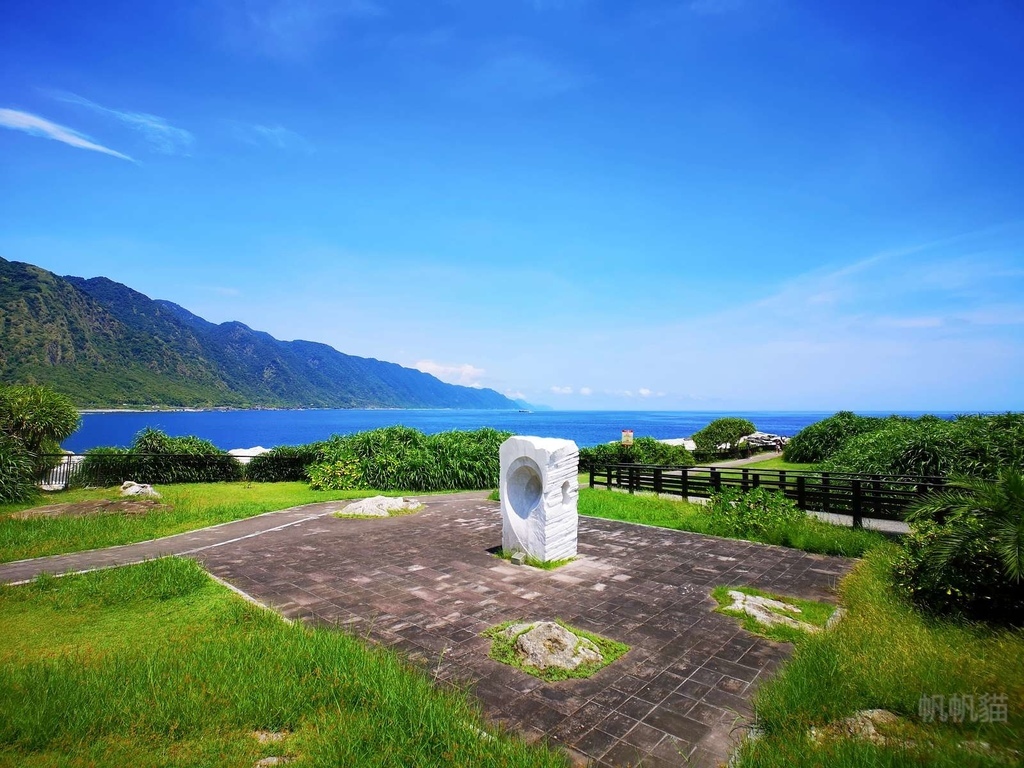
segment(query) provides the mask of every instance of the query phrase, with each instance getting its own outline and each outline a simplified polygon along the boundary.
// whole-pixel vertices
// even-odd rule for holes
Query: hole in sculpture
[[[561,486],[562,502],[563,505],[570,503],[570,484],[568,480],[563,482]]]
[[[507,480],[507,491],[509,504],[514,512],[521,518],[526,519],[541,501],[542,491],[542,484],[539,472],[531,462],[530,464],[522,463],[510,473]]]

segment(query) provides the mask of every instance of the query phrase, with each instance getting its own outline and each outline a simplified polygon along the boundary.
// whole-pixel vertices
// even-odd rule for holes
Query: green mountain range
[[[324,344],[305,341],[285,342],[235,321],[215,325],[168,301],[156,300],[106,278],[61,277],[35,266],[0,258],[0,383],[44,383],[72,397],[80,407],[182,407],[449,408],[514,409],[522,405],[492,390],[447,384],[426,373],[387,362],[344,354]]]

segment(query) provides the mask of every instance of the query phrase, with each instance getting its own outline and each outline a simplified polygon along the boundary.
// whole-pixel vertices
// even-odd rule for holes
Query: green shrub
[[[725,536],[760,539],[777,534],[776,538],[781,539],[786,529],[805,520],[807,515],[781,494],[758,488],[745,493],[738,489],[728,489],[712,495],[705,508],[715,530]]]
[[[257,482],[274,482],[303,481],[308,479],[307,468],[320,457],[320,442],[301,446],[279,446],[266,453],[254,457],[245,467],[245,479]]]
[[[1010,413],[995,415],[962,415],[951,421],[928,415],[916,419],[894,416],[883,418],[862,417],[849,412],[840,412],[801,431],[785,446],[786,461],[817,463],[825,471],[902,476],[961,474],[994,478],[1002,467],[1024,467],[1024,413]]]
[[[821,470],[902,476],[930,475],[945,476],[954,474],[994,478],[1002,467],[1024,468],[1024,413],[996,416],[962,416],[950,421],[928,416],[913,420],[893,418],[883,420],[880,428],[851,438],[829,458],[820,464]]]
[[[754,424],[748,420],[736,417],[723,417],[715,420],[702,429],[695,433],[692,437],[696,445],[696,450],[701,453],[715,453],[722,450],[720,446],[734,448],[739,444],[740,439],[755,432],[756,428]]]
[[[618,442],[580,449],[580,465],[581,471],[589,470],[590,466],[597,466],[609,464],[630,463],[661,466],[688,467],[694,466],[694,457],[685,447],[669,445],[651,437],[641,437],[634,440],[633,445],[624,445]]]
[[[138,433],[129,449],[98,448],[87,451],[77,482],[95,485],[115,485],[127,480],[150,484],[195,483],[240,480],[243,474],[242,465],[229,454],[217,448],[210,442],[194,436],[171,437],[158,430],[148,428]]]
[[[342,490],[360,488],[387,490],[431,491],[492,488],[498,485],[500,469],[498,452],[500,445],[512,434],[488,428],[471,431],[451,431],[428,436],[417,430],[402,426],[394,426],[345,436],[334,436],[318,446],[318,459],[306,468],[312,488]]]
[[[0,433],[0,502],[24,501],[31,498],[37,492],[33,479],[33,461],[22,445],[16,438]]]
[[[74,403],[67,397],[45,386],[0,386],[0,431],[17,438],[29,454],[37,456],[43,453],[59,452],[59,443],[74,433],[80,423],[80,417]]]
[[[841,411],[832,416],[810,425],[791,438],[784,450],[785,461],[800,463],[818,463],[828,458],[845,445],[847,441],[856,436],[874,431],[884,426],[885,420],[880,418],[859,416],[849,411]]]
[[[938,614],[951,614],[1000,623],[1024,624],[1024,476],[1017,470],[1003,470],[996,482],[962,477],[954,478],[948,487],[914,504],[908,517],[912,527],[894,567],[895,581],[919,606]]]

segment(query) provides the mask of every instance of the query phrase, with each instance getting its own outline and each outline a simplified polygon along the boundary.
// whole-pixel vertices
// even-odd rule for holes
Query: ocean
[[[650,436],[658,439],[688,437],[718,417],[737,416],[749,419],[761,431],[790,437],[804,427],[829,416],[833,412],[784,411],[545,411],[529,412],[474,410],[243,410],[233,411],[165,412],[112,412],[83,414],[81,428],[62,444],[65,449],[76,453],[100,446],[127,447],[137,433],[150,426],[173,436],[194,435],[209,440],[222,450],[302,444],[325,439],[334,434],[347,434],[397,424],[413,427],[429,434],[450,430],[490,427],[518,434],[573,439],[581,448],[618,440],[623,429],[633,429],[635,437]],[[887,416],[890,412],[862,412],[866,415]],[[922,412],[900,412],[907,416],[921,416]],[[952,418],[953,413],[934,413],[939,417]]]

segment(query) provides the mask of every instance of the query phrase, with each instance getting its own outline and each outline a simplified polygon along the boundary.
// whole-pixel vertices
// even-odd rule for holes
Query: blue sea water
[[[333,434],[346,434],[398,424],[416,428],[428,434],[449,430],[490,427],[519,434],[572,439],[581,447],[619,440],[623,429],[632,429],[636,437],[675,438],[690,436],[713,420],[725,416],[738,416],[749,419],[760,431],[790,436],[806,426],[829,416],[831,412],[783,411],[732,412],[709,411],[540,411],[528,413],[486,410],[243,410],[239,411],[171,412],[117,412],[84,414],[81,428],[64,442],[64,449],[79,452],[98,446],[128,446],[138,431],[148,427],[159,429],[173,436],[194,435],[209,440],[222,449],[303,444],[327,438]],[[921,416],[921,412],[901,412],[907,416]],[[952,418],[952,413],[936,413],[937,416]],[[891,415],[865,412],[864,415]]]

